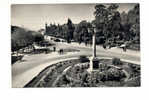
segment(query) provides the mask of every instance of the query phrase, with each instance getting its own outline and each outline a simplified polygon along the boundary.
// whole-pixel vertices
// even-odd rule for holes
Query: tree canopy
[[[33,31],[29,30],[16,26],[11,26],[11,42],[12,46],[11,44],[12,48],[12,51],[16,51],[29,45],[32,45],[34,41],[35,42],[38,42],[43,40],[43,35],[38,32]]]
[[[132,9],[127,12],[122,12],[121,14],[118,10],[119,6],[120,5],[112,3],[114,4],[107,4],[109,5],[101,4],[97,4],[95,7],[95,12],[93,13],[95,17],[95,19],[90,22],[85,21],[87,20],[82,20],[80,23],[76,24],[75,25],[69,17],[67,21],[65,24],[61,25],[50,24],[50,25],[46,27],[46,34],[49,35],[59,37],[67,40],[68,43],[72,41],[70,40],[75,40],[76,42],[83,43],[81,42],[87,43],[91,43],[91,38],[92,34],[93,33],[89,32],[89,28],[91,28],[92,24],[95,24],[97,29],[96,38],[97,44],[102,44],[110,40],[115,41],[133,41],[137,43],[140,43],[140,24],[139,19],[140,21],[139,8],[139,4],[136,4],[133,9]]]

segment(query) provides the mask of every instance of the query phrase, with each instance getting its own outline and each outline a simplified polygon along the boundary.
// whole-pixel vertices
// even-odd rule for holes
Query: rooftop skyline
[[[58,24],[63,25],[61,24],[67,23],[68,18],[69,18],[73,21],[72,22],[76,24],[82,21],[83,20],[92,21],[94,18],[93,12],[96,10],[94,8],[96,4],[15,4],[11,6],[11,25],[14,25],[24,27],[33,30],[38,30],[42,28],[44,28],[46,21],[48,24],[53,23]],[[130,4],[124,3],[119,5],[118,11],[120,12],[124,12],[123,11],[127,12],[134,7],[135,4],[133,3],[128,3]]]

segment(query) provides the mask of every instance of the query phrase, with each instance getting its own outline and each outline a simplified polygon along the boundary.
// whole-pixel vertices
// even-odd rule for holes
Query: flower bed
[[[35,87],[122,87],[126,86],[128,87],[140,86],[140,65],[138,65],[121,61],[122,63],[117,65],[113,65],[113,61],[110,59],[100,59],[99,68],[94,71],[91,73],[90,74],[87,70],[89,67],[89,62],[85,62],[83,63],[78,59],[74,60],[71,60],[57,63],[50,66],[39,74],[36,78],[29,83],[31,85],[26,85],[26,87],[34,87],[36,82],[40,83]],[[42,75],[49,70],[50,67],[54,67],[46,76],[42,81],[40,80]]]
[[[66,73],[66,74],[61,77],[57,83],[55,87],[104,87],[113,87],[134,86],[140,86],[140,72],[139,65],[131,64],[136,67],[131,68],[129,63],[124,62],[118,66],[112,65],[112,61],[110,60],[101,59],[98,70],[94,71],[90,74],[87,70],[89,67],[89,63],[83,63],[77,64],[71,67]],[[128,68],[127,69],[127,70],[124,69]],[[127,71],[128,69],[129,71],[129,72]],[[136,69],[137,66],[137,71]],[[128,74],[130,75],[127,75]]]
[[[60,75],[63,71],[64,69],[71,65],[75,64],[79,62],[79,60],[75,59],[73,60],[65,61],[54,64],[49,66],[41,72],[32,80],[27,84],[23,87],[35,87],[36,84],[36,87],[51,87],[53,83],[59,74]],[[51,71],[46,75],[47,76],[43,79],[45,80],[40,80],[49,70]],[[38,85],[37,82],[38,82],[40,83]],[[38,81],[42,81],[40,82]]]

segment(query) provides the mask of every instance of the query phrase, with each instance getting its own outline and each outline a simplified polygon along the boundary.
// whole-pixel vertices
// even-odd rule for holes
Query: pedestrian
[[[48,49],[46,47],[45,52],[46,55],[48,53]]]
[[[103,47],[105,50],[106,48],[106,44],[104,42]]]
[[[56,51],[56,47],[54,45],[53,49],[54,53]]]
[[[124,50],[126,53],[126,47],[125,45]]]
[[[60,49],[59,52],[59,54],[63,54],[64,53],[63,49]]]

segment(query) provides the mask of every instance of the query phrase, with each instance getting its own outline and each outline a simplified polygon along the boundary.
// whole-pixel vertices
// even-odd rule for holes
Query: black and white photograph
[[[142,34],[140,31],[140,3],[71,3],[69,4],[11,4],[10,10],[11,14],[10,18],[11,18],[10,32],[11,36],[11,87],[14,88],[82,88],[94,88],[121,87],[141,87],[141,62],[140,35]]]

